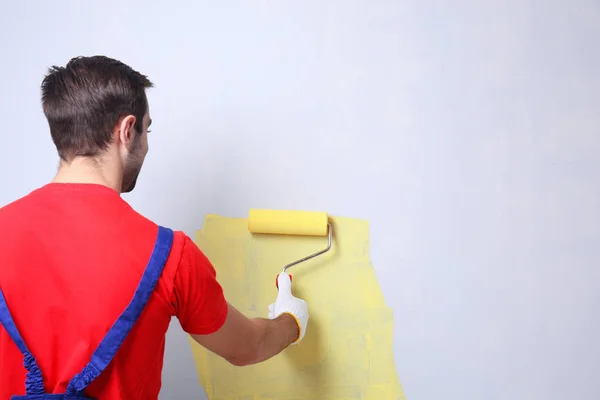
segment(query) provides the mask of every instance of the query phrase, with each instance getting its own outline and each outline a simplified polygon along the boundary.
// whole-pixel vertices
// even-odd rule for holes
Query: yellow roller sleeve
[[[248,225],[249,232],[256,233],[297,235],[318,236],[325,236],[328,232],[328,218],[327,213],[323,212],[297,211],[253,209],[249,210]]]

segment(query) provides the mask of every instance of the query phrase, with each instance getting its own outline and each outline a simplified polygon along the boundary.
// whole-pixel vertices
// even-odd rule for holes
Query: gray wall
[[[286,1],[181,1],[168,6],[164,1],[43,1],[3,2],[0,17],[1,64],[0,204],[5,204],[50,180],[58,163],[39,104],[39,85],[47,66],[66,63],[74,55],[104,54],[121,59],[150,76],[157,85],[150,93],[153,128],[150,153],[136,192],[125,197],[134,207],[156,221],[190,233],[201,227],[204,213],[244,216],[250,207],[310,209],[371,220],[372,259],[387,302],[395,311],[395,361],[408,399],[598,399],[600,366],[599,174],[600,170],[600,4],[596,1]],[[198,398],[200,391],[188,342],[175,321],[169,333],[162,398]]]

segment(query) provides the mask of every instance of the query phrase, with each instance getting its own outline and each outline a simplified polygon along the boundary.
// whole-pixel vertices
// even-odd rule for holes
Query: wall
[[[599,399],[600,389],[595,380],[600,372],[599,208],[600,96],[600,4],[595,1],[428,1],[178,2],[169,6],[159,1],[35,1],[3,3],[0,18],[1,76],[0,204],[4,204],[47,182],[55,172],[57,160],[39,104],[39,85],[48,65],[66,63],[71,56],[101,54],[116,57],[149,75],[157,86],[149,94],[154,122],[148,160],[135,193],[125,196],[133,206],[157,222],[193,233],[208,212],[243,217],[250,207],[313,209],[371,220],[372,258],[388,304],[395,309],[395,360],[408,399]],[[200,391],[187,342],[175,321],[169,333],[162,398],[197,398]]]

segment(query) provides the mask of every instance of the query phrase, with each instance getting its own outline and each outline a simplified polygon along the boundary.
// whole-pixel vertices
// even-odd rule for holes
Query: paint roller
[[[283,272],[287,272],[288,269],[301,263],[323,254],[331,249],[333,232],[332,226],[329,222],[327,213],[323,212],[278,210],[250,209],[248,216],[248,229],[251,233],[283,235],[310,236],[328,236],[328,243],[326,248],[297,260],[289,263],[283,267]]]

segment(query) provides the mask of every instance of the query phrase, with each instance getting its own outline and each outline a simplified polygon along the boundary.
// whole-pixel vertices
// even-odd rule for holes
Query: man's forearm
[[[272,320],[258,318],[251,321],[256,325],[257,331],[256,341],[252,358],[248,364],[253,364],[261,362],[270,358],[278,354],[292,343],[297,340],[299,333],[298,325],[294,317],[288,314],[283,314]]]

